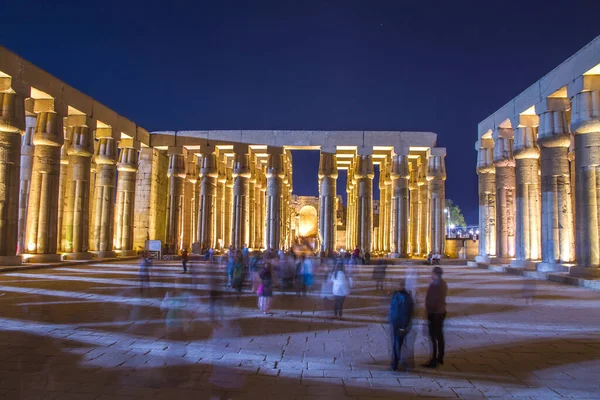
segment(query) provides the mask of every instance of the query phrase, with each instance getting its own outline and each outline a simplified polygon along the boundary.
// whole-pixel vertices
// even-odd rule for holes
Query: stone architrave
[[[107,258],[116,256],[113,247],[114,202],[116,178],[117,144],[111,128],[103,128],[95,130],[98,143],[94,158],[96,165],[96,176],[93,203],[93,211],[90,223],[91,229],[89,244],[89,250],[97,254],[99,258]]]
[[[169,166],[167,174],[169,181],[169,192],[167,204],[166,243],[167,251],[173,254],[179,253],[182,244],[183,232],[184,185],[186,176],[186,150],[182,147],[171,147],[168,149],[169,157]]]
[[[235,156],[233,168],[233,202],[232,225],[232,243],[235,249],[241,249],[249,243],[249,215],[248,211],[249,207],[248,201],[249,197],[249,186],[248,182],[250,177],[249,157],[248,153],[247,146],[241,146],[237,148],[234,145],[234,150]]]
[[[572,204],[571,177],[568,153],[571,142],[567,113],[570,108],[570,101],[566,98],[549,98],[535,106],[539,116],[538,142],[541,153],[541,175],[542,193],[541,232],[542,262],[537,265],[537,269],[541,271],[563,271],[567,268],[560,264],[573,262],[575,258],[575,251]]]
[[[493,161],[493,150],[494,144],[492,138],[487,139],[482,139],[475,145],[478,152],[478,161],[477,165],[478,181],[479,203],[479,254],[475,260],[482,262],[489,262],[491,257],[496,257],[496,191],[495,168]]]
[[[284,169],[284,156],[280,149],[269,148],[269,152],[267,164],[266,179],[266,243],[268,249],[276,250],[280,248],[282,237],[282,217],[281,212],[283,196],[284,176],[285,176]]]
[[[50,99],[35,100],[35,107],[41,107],[37,112],[36,126],[33,137],[34,150],[32,174],[27,214],[26,239],[26,251],[29,262],[42,262],[59,261],[61,257],[57,252],[58,198],[61,147],[64,141],[63,122],[63,117],[54,111],[54,101]]]
[[[71,140],[66,151],[68,159],[65,183],[65,201],[63,217],[63,231],[62,250],[67,253],[65,259],[92,259],[92,254],[88,252],[89,243],[88,239],[89,229],[89,192],[90,164],[94,149],[93,140],[93,123],[86,115],[73,115],[68,117],[68,136]]]
[[[30,190],[33,161],[34,148],[33,141],[33,134],[35,130],[36,119],[35,115],[25,115],[25,131],[22,138],[21,145],[20,168],[20,183],[19,200],[18,223],[18,235],[17,254],[22,255],[26,250],[25,238],[26,234],[27,210]]]
[[[516,184],[515,169],[515,160],[513,156],[513,141],[514,133],[512,128],[498,128],[493,132],[494,146],[494,162],[496,174],[496,237],[497,241],[496,252],[500,262],[508,263],[515,255],[515,188]]]
[[[319,181],[319,232],[321,247],[320,251],[330,258],[335,251],[336,241],[336,183],[338,175],[336,154],[333,152],[327,152],[321,149],[320,160],[318,173]]]
[[[444,254],[446,233],[445,226],[446,219],[445,212],[445,187],[446,173],[445,162],[446,148],[433,148],[429,157],[427,175],[429,195],[429,206],[431,222],[431,251],[435,254]]]
[[[574,134],[575,160],[575,170],[576,234],[576,266],[570,269],[570,274],[577,276],[584,276],[595,277],[600,276],[600,75],[585,75],[578,78],[568,86],[568,94],[572,101],[571,124],[571,130]]]
[[[19,213],[19,200],[21,135],[25,130],[25,109],[24,100],[22,96],[14,92],[10,86],[9,78],[5,78],[0,81],[5,85],[0,93],[0,265],[16,265],[21,264],[21,257],[17,256]]]
[[[205,249],[215,248],[216,240],[215,236],[216,218],[216,202],[218,170],[217,157],[215,153],[206,150],[202,155],[200,173],[200,191],[199,208],[198,239],[202,248]]]
[[[391,173],[392,184],[391,188],[392,194],[392,203],[391,212],[392,216],[391,243],[391,249],[392,257],[408,257],[408,231],[409,195],[408,182],[409,176],[408,155],[404,150],[400,150],[400,154],[392,154]]]
[[[357,181],[357,203],[356,207],[357,213],[357,222],[358,244],[362,254],[371,253],[372,249],[373,215],[373,198],[372,181],[374,176],[374,172],[372,156],[367,154],[360,154],[356,156],[357,162],[357,166],[354,174]]]
[[[131,255],[135,255],[136,251],[133,248],[133,237],[134,213],[136,182],[136,175],[138,168],[139,156],[139,152],[132,139],[127,140],[122,140],[119,145],[120,149],[119,158],[117,165],[118,176],[117,179],[115,221],[115,225],[114,246],[121,256]]]

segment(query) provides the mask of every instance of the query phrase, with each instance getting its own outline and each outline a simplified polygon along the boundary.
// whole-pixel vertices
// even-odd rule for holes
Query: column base
[[[27,263],[57,263],[62,261],[62,254],[24,254],[23,257],[23,261]]]
[[[526,269],[531,270],[536,268],[536,263],[535,261],[527,260],[511,260],[510,263],[510,267],[514,269]]]
[[[133,256],[137,256],[137,251],[135,250],[115,250],[114,252],[116,253],[118,257],[124,257]]]
[[[600,278],[600,269],[596,267],[590,267],[574,266],[569,269],[569,273],[571,276],[589,278]]]
[[[17,266],[22,264],[22,257],[20,256],[0,256],[0,266]]]
[[[93,254],[89,252],[75,252],[71,253],[64,253],[63,256],[64,260],[90,260],[93,258]]]
[[[538,272],[565,272],[569,271],[569,267],[565,265],[558,263],[541,262],[537,263],[536,268]]]
[[[490,264],[509,264],[514,260],[510,258],[498,257],[490,257],[490,261],[489,259]]]
[[[488,263],[490,263],[490,257],[486,255],[484,256],[477,255],[479,256],[475,256],[475,262]]]
[[[116,258],[117,256],[116,252],[112,251],[92,251],[90,252],[94,254],[98,257],[96,258]]]

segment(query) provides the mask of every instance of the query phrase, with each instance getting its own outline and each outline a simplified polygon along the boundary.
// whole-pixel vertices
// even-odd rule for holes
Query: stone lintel
[[[66,124],[69,126],[86,126],[91,129],[93,130],[96,126],[96,122],[90,117],[84,114],[70,114],[66,119]]]
[[[115,130],[111,127],[99,127],[96,129],[95,136],[97,138],[115,138],[120,139],[120,135],[116,136],[115,137],[116,133]]]
[[[132,148],[138,150],[140,150],[141,146],[140,147],[140,142],[134,139],[124,139],[120,139],[118,143],[118,147],[121,148]]]
[[[521,114],[523,115],[519,115],[519,122],[518,126],[521,127],[535,127],[539,126],[539,116],[537,115],[531,115],[527,114],[525,115]]]
[[[167,154],[170,155],[182,155],[186,156],[187,154],[187,150],[185,147],[181,146],[169,146],[167,150]]]
[[[577,93],[592,91],[596,90],[600,90],[600,75],[582,75],[567,85],[567,89],[568,97],[570,98],[574,97]]]
[[[283,147],[269,146],[267,148],[267,154],[272,155],[281,155],[285,153]],[[234,148],[235,150],[235,146],[234,144]]]
[[[505,138],[509,139],[514,137],[514,129],[512,128],[500,128],[500,127],[495,129],[492,136],[494,140],[495,140],[499,138]]]
[[[568,98],[547,98],[535,106],[536,112],[539,116],[540,115],[547,112],[558,112],[565,111],[569,110],[571,106],[570,102]]]
[[[31,94],[31,90],[29,86],[17,80],[16,80],[9,76],[0,77],[0,91],[9,92],[13,91],[24,98],[28,98]]]

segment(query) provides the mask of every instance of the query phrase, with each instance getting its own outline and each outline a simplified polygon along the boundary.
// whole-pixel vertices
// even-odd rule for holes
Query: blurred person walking
[[[334,298],[334,316],[338,318],[338,319],[342,319],[343,313],[343,307],[346,296],[350,294],[350,282],[343,270],[343,266],[338,264],[335,271],[332,275],[332,291]]]
[[[425,303],[429,328],[429,334],[431,342],[432,354],[431,359],[422,367],[431,368],[435,368],[439,365],[443,365],[445,352],[445,344],[443,332],[443,327],[446,316],[447,283],[442,279],[443,271],[441,267],[437,266],[432,269],[432,279],[427,292]]]
[[[183,274],[187,272],[187,265],[189,258],[188,254],[187,249],[183,249],[181,252],[181,257],[183,270]]]
[[[267,261],[264,266],[260,273],[261,283],[259,287],[257,292],[258,296],[258,302],[259,308],[265,315],[270,312],[270,307],[271,301],[273,294],[273,274],[271,262]]]
[[[391,302],[388,315],[388,320],[391,328],[392,350],[392,360],[391,367],[393,371],[397,370],[400,363],[403,370],[408,371],[409,366],[412,366],[412,360],[409,358],[414,355],[414,351],[408,347],[403,359],[402,356],[402,349],[405,339],[409,334],[411,330],[414,307],[414,302],[411,295],[405,288],[405,280],[400,278],[398,289],[392,296]]]

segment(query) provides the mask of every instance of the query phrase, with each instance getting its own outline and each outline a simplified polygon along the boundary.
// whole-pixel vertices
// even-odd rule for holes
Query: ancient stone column
[[[576,191],[575,195],[576,207],[576,254],[577,266],[570,269],[572,275],[593,277],[600,276],[600,75],[585,75],[578,78],[568,86],[568,94],[572,101],[571,124],[571,130],[574,134]]]
[[[385,160],[386,166],[384,171],[385,195],[384,203],[385,203],[384,213],[383,230],[383,252],[387,254],[390,252],[391,244],[391,225],[392,217],[391,213],[392,201],[392,190],[391,167],[391,160],[388,155]]]
[[[232,163],[229,159],[226,162],[226,181],[225,185],[224,206],[224,229],[225,247],[228,247],[233,244],[233,190],[234,182],[232,173],[233,173]]]
[[[283,199],[281,213],[282,217],[283,229],[281,248],[284,249],[288,249],[291,245],[291,227],[292,211],[290,206],[292,198],[292,189],[293,185],[292,178],[292,156],[290,150],[285,150],[284,167],[284,174]]]
[[[477,170],[478,176],[479,210],[479,253],[475,261],[484,262],[489,262],[491,257],[496,257],[496,184],[495,167],[493,161],[493,153],[494,141],[490,138],[486,139],[482,138],[477,142],[476,147],[478,154]]]
[[[256,173],[256,156],[253,154],[249,154],[249,161],[250,177],[248,181],[248,205],[249,235],[248,233],[249,239],[248,246],[251,250],[259,247],[256,243],[256,208],[255,203]]]
[[[214,152],[205,152],[202,156],[202,163],[200,171],[200,205],[198,229],[198,236],[202,249],[214,248],[216,241],[215,237],[216,215],[216,198],[218,171],[217,157]]]
[[[135,255],[136,251],[133,248],[133,233],[134,211],[136,184],[136,175],[138,168],[138,158],[139,154],[132,139],[126,139],[119,142],[120,151],[117,166],[118,173],[117,180],[116,199],[115,220],[114,247],[121,256]]]
[[[44,262],[59,261],[61,256],[57,254],[58,192],[59,183],[61,147],[64,141],[63,122],[62,116],[53,111],[53,100],[36,100],[35,105],[43,108],[37,114],[36,125],[33,138],[34,148],[32,175],[27,214],[26,241],[26,252],[30,262]]]
[[[96,136],[98,140],[98,146],[94,157],[96,165],[96,187],[94,193],[93,203],[94,203],[91,221],[90,250],[98,255],[99,258],[113,257],[117,256],[113,249],[114,198],[115,192],[117,150],[116,141],[111,128],[96,129]]]
[[[237,249],[241,249],[249,243],[249,215],[248,211],[249,207],[249,186],[248,182],[250,177],[249,157],[246,146],[241,146],[238,149],[234,148],[235,156],[233,168],[233,207],[232,226],[233,230],[232,237],[233,246]]]
[[[256,238],[255,240],[257,248],[265,248],[264,239],[265,214],[264,205],[264,199],[266,188],[266,181],[262,167],[260,163],[257,163],[255,169],[257,176],[255,188],[255,202],[256,224]]]
[[[516,184],[515,171],[515,161],[513,155],[513,130],[509,128],[499,128],[493,133],[494,145],[494,161],[496,173],[496,232],[497,244],[496,248],[497,256],[501,262],[508,263],[515,255],[515,188]]]
[[[513,155],[516,161],[516,211],[515,260],[510,263],[512,267],[521,268],[534,266],[533,260],[539,260],[541,256],[541,185],[539,171],[539,157],[540,153],[537,143],[537,129],[539,121],[538,115],[519,115],[519,126],[515,132]]]
[[[400,150],[400,154],[396,154],[392,155],[391,170],[391,175],[392,183],[391,187],[392,193],[392,203],[391,212],[392,216],[391,249],[392,257],[407,257],[408,253],[408,228],[409,206],[409,198],[408,181],[409,177],[408,156],[407,152]]]
[[[224,231],[225,233],[225,186],[227,179],[226,165],[225,158],[221,155],[217,162],[217,167],[218,173],[217,180],[216,199],[215,197],[216,205],[215,209],[216,211],[216,230],[215,235],[217,243],[217,247],[222,248],[226,243]]]
[[[380,165],[379,182],[380,197],[379,218],[378,241],[378,252],[385,252],[384,239],[386,235],[385,226],[387,210],[386,209],[387,206],[386,201],[387,196],[386,191],[387,186],[385,182],[386,176],[385,168],[386,170],[385,160],[383,160]]]
[[[195,154],[188,154],[186,160],[186,178],[184,186],[185,195],[184,196],[185,201],[184,210],[184,239],[181,247],[187,249],[193,248],[193,244],[198,242],[198,228],[199,215],[199,186],[198,179],[200,175],[200,166],[201,160]]]
[[[321,247],[321,251],[328,257],[332,256],[335,250],[336,244],[336,186],[338,174],[337,165],[337,159],[334,148],[332,152],[328,152],[321,150],[318,174],[320,183],[319,190],[319,232]]]
[[[568,158],[568,151],[571,141],[567,113],[570,108],[570,101],[566,98],[548,98],[535,107],[539,117],[538,143],[541,151],[541,184],[542,193],[541,232],[542,262],[537,265],[538,270],[547,271],[565,270],[566,268],[559,264],[573,262],[575,257],[570,166]]]
[[[169,181],[169,192],[167,204],[166,241],[167,251],[173,254],[177,254],[181,249],[183,234],[184,183],[186,176],[186,150],[182,147],[171,147],[168,149],[169,157],[169,166],[167,174]]]
[[[0,78],[0,135],[0,265],[16,265],[21,264],[21,257],[16,255],[17,253],[19,214],[19,200],[21,135],[25,130],[25,109],[23,97],[12,90],[10,83],[10,78]]]
[[[422,159],[419,165],[419,174],[418,178],[419,194],[419,211],[418,215],[420,228],[420,232],[419,247],[422,254],[428,254],[430,250],[430,223],[429,200],[429,186],[427,180],[427,174],[428,164],[427,159]]]
[[[354,208],[353,206],[354,200],[354,184],[353,180],[354,174],[352,165],[349,165],[347,172],[347,179],[346,190],[347,196],[346,219],[346,246],[348,251],[353,251],[355,244],[354,245],[353,234]]]
[[[70,115],[68,119],[68,136],[70,140],[67,150],[68,161],[66,165],[65,192],[65,201],[62,222],[63,235],[62,246],[62,251],[66,252],[65,258],[73,260],[92,259],[92,254],[88,252],[89,244],[89,184],[91,159],[94,149],[93,131],[96,124],[85,115]]]
[[[70,142],[69,130],[65,129],[65,135],[63,144],[61,148],[59,184],[58,189],[58,204],[57,227],[57,252],[65,252],[65,244],[63,235],[65,228],[63,224],[64,209],[65,203],[65,193],[67,185],[67,175],[69,158],[67,154]]]
[[[418,174],[417,160],[415,158],[409,165],[409,169],[410,177],[408,183],[409,191],[410,211],[409,218],[410,216],[409,228],[410,226],[409,235],[409,253],[415,255],[420,253],[419,244],[419,226],[418,209],[419,197]]]
[[[445,208],[445,187],[446,173],[445,162],[446,148],[432,148],[428,163],[428,168],[427,175],[429,195],[429,207],[431,215],[431,250],[436,254],[444,254],[446,233],[445,228],[446,218],[444,210]]]
[[[25,131],[22,137],[21,145],[20,168],[20,183],[19,200],[18,223],[18,235],[17,254],[22,255],[26,250],[25,240],[26,232],[27,210],[30,190],[33,161],[34,148],[33,141],[33,135],[36,123],[36,115],[25,115]]]
[[[281,149],[273,149],[269,148],[266,176],[267,189],[266,192],[266,240],[267,248],[275,250],[280,248],[282,237],[282,219],[281,212],[284,182],[283,181],[285,175],[284,170],[284,156],[281,152]]]
[[[358,155],[357,157],[357,169],[354,171],[357,182],[357,221],[358,245],[363,253],[372,252],[373,212],[373,197],[372,182],[374,175],[372,155]]]

